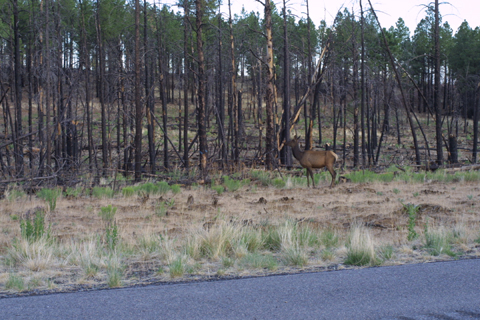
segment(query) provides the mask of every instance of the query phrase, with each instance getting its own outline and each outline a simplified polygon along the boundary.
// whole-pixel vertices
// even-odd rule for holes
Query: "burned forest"
[[[425,16],[412,33],[400,17],[394,26],[381,26],[371,1],[359,1],[357,8],[339,10],[332,25],[310,20],[308,8],[305,17],[290,16],[288,4],[265,1],[263,12],[232,13],[227,2],[228,12],[221,12],[220,2],[180,0],[174,8],[157,2],[89,1],[25,1],[5,0],[0,11],[0,97],[1,101],[0,148],[1,184],[21,183],[33,186],[72,186],[88,180],[96,185],[100,178],[120,174],[137,182],[150,178],[161,179],[173,171],[182,171],[185,177],[208,182],[211,172],[233,173],[243,168],[288,169],[297,165],[285,143],[298,133],[306,150],[321,149],[327,144],[339,156],[341,169],[383,168],[393,164],[435,168],[477,163],[478,150],[478,117],[480,70],[480,31],[465,21],[455,33],[448,23],[443,23],[438,0],[424,9]]]

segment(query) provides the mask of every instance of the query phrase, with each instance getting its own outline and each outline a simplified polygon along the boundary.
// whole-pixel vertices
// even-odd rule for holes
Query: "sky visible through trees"
[[[400,16],[412,33],[417,25],[425,15],[425,8],[431,1],[406,0],[402,1],[377,0],[372,2],[373,5],[377,11],[380,22],[384,27],[394,26]],[[461,23],[465,20],[473,27],[480,26],[480,17],[477,13],[476,9],[480,9],[480,4],[475,0],[455,0],[447,2],[440,2],[440,7],[444,23],[448,21],[454,32],[460,27]],[[338,11],[342,11],[346,8],[359,14],[360,8],[358,0],[336,1],[329,1],[320,0],[316,1],[310,1],[310,16],[314,24],[318,25],[323,19],[329,27],[333,22]],[[240,15],[243,9],[248,12],[254,11],[255,12],[263,13],[262,4],[255,0],[247,0],[245,1],[232,1],[232,13]],[[287,9],[298,19],[306,16],[306,0],[291,0],[286,2]],[[176,10],[176,1],[172,0],[161,1]],[[221,10],[225,15],[228,11],[227,1],[222,1]],[[279,8],[283,7],[282,1],[272,1]]]

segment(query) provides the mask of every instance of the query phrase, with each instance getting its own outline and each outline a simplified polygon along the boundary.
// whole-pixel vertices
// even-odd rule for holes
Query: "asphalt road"
[[[0,319],[480,319],[480,259],[387,267],[277,276],[234,280],[148,286],[144,287],[0,299]]]

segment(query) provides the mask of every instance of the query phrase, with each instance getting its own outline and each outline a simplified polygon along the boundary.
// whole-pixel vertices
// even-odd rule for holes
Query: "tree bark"
[[[363,11],[362,0],[360,0],[361,16],[361,90],[361,112],[360,110],[361,116],[361,124],[362,144],[361,142],[362,148],[362,163],[365,167],[366,161],[366,153],[368,153],[368,158],[370,163],[370,152],[367,152],[366,148],[365,131],[365,111],[366,97],[365,74],[365,50],[364,27],[364,15]],[[370,149],[371,143],[370,139],[368,142],[369,149]],[[368,116],[367,119],[368,122]]]
[[[149,46],[148,35],[148,17],[147,2],[148,1],[144,0],[144,52],[145,80],[145,97],[146,99],[145,110],[147,121],[148,147],[149,146],[148,152],[149,156],[150,164],[150,171],[153,175],[155,172],[155,167],[156,155],[154,133],[154,123],[153,119],[154,111],[154,100],[155,92],[153,89],[150,73],[155,72],[151,66],[152,61],[150,57],[151,55]]]
[[[142,117],[143,119],[141,100],[141,96],[140,69],[141,71],[140,62],[140,9],[139,0],[135,0],[135,59],[134,65],[135,71],[135,112],[135,179],[136,183],[141,181],[141,176],[142,171],[141,167],[142,153]]]
[[[288,45],[289,45],[288,38],[287,22],[286,9],[286,2],[287,1],[283,0],[283,5],[284,49],[284,65],[283,88],[283,129],[281,142],[282,144],[283,140],[288,141],[291,139],[290,134],[290,113],[291,109],[290,100],[290,57]],[[283,147],[281,151],[281,157],[282,161],[287,167],[289,170],[292,166],[292,157],[291,148],[287,148]]]
[[[437,164],[441,165],[443,161],[442,134],[442,116],[440,100],[440,45],[439,22],[439,0],[435,0],[435,72],[434,95],[434,107],[435,111],[436,133]]]
[[[187,171],[189,167],[189,159],[188,154],[189,150],[188,143],[188,129],[189,125],[188,116],[188,94],[189,72],[189,62],[188,53],[189,23],[189,7],[188,0],[184,0],[183,6],[184,8],[184,81],[183,85],[184,87],[184,116],[183,127],[184,131],[183,135],[184,155],[184,166]]]
[[[221,151],[222,167],[226,167],[227,157],[227,147],[224,127],[225,123],[224,93],[223,80],[222,82],[223,70],[222,47],[223,47],[221,26],[222,18],[220,10],[220,0],[219,0],[218,29],[218,57],[217,80],[217,119],[218,125],[219,139],[221,146]],[[229,5],[230,8],[230,2]]]
[[[162,105],[162,114],[163,126],[164,142],[163,140],[164,148],[164,168],[167,169],[169,168],[168,143],[168,131],[167,122],[168,124],[167,103],[168,98],[166,95],[166,87],[167,77],[168,71],[167,73],[164,67],[164,50],[163,41],[161,34],[161,26],[162,20],[157,25],[157,30],[158,52],[158,60],[159,82],[159,90],[160,98]],[[179,128],[180,126],[180,122],[179,120]],[[172,100],[173,102],[173,95]]]
[[[99,76],[98,92],[101,108],[101,125],[102,149],[103,175],[106,175],[106,170],[109,166],[108,159],[108,150],[109,150],[107,138],[107,130],[106,126],[107,118],[105,102],[105,65],[104,67],[105,60],[103,46],[102,33],[100,17],[100,1],[97,1],[96,23],[97,41],[98,46]]]
[[[204,62],[203,41],[202,37],[203,35],[203,26],[202,22],[205,5],[204,0],[195,0],[196,10],[197,48],[198,69],[197,73],[198,77],[197,106],[197,122],[199,139],[200,169],[205,176],[206,172],[208,150],[206,133],[205,114],[205,99],[206,91],[205,68]]]
[[[20,54],[20,46],[19,23],[19,17],[18,2],[17,0],[13,0],[14,36],[14,83],[15,93],[15,136],[19,138],[22,134],[22,101],[21,78],[21,70],[22,64]],[[19,178],[23,176],[23,148],[18,142],[14,144],[16,174]]]
[[[231,110],[231,115],[233,119],[233,123],[234,129],[232,133],[234,135],[233,142],[234,146],[233,151],[233,156],[235,163],[238,163],[238,157],[239,153],[238,149],[239,139],[238,135],[239,125],[238,112],[236,104],[237,102],[236,76],[236,71],[235,52],[233,30],[233,23],[231,11],[231,5],[230,0],[228,1],[229,13],[229,26],[230,48],[230,59],[231,63],[230,68],[230,86],[229,90],[228,99],[229,110]]]
[[[268,67],[267,70],[266,81],[267,79],[266,88],[266,158],[266,166],[267,170],[271,170],[273,166],[274,146],[273,142],[274,140],[274,121],[273,117],[274,93],[274,74],[273,51],[272,28],[272,9],[270,0],[266,0],[264,8],[265,16],[265,22],[267,45],[267,49],[266,62]]]

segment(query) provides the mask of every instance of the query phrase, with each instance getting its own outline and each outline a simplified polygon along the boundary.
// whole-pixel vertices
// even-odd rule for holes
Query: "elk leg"
[[[331,188],[333,188],[335,184],[336,176],[336,171],[332,168],[328,168],[327,166],[327,168],[330,173],[332,177],[332,181],[330,187]]]
[[[309,186],[309,170],[310,169],[306,168],[307,183],[308,188]]]
[[[314,179],[313,172],[311,168],[307,168],[307,182],[308,180],[309,174],[312,179],[313,188],[315,188],[315,184]],[[309,183],[308,186],[309,188]]]

